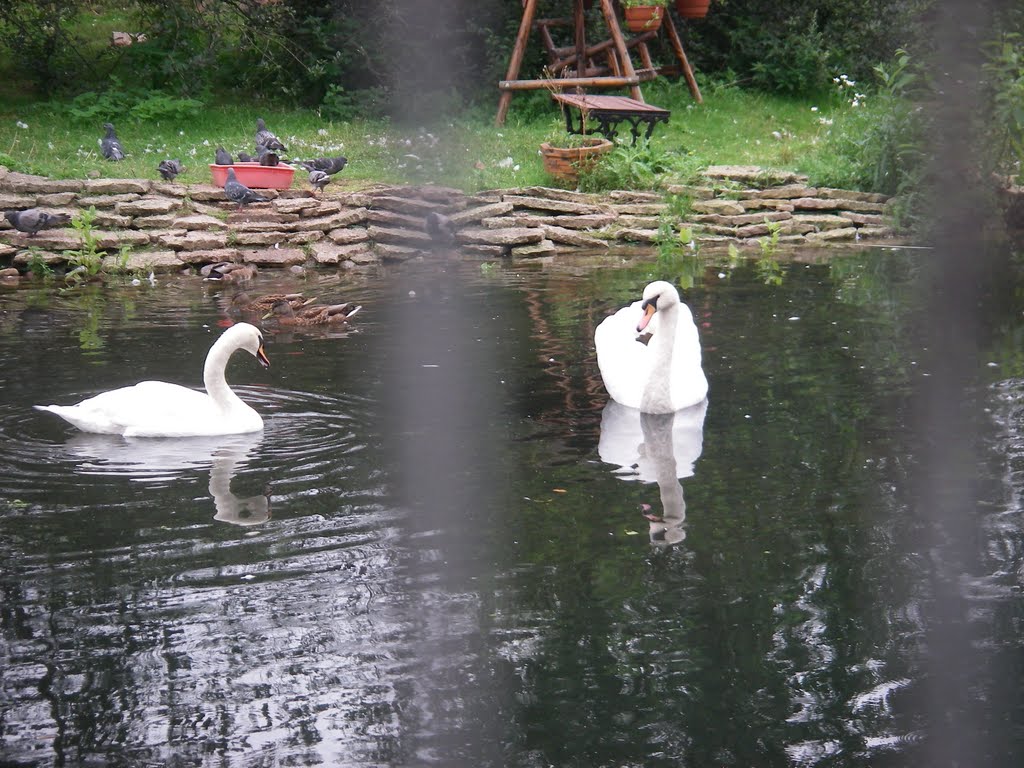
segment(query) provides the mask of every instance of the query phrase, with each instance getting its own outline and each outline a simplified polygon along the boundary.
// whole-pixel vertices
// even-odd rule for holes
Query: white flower
[[[513,170],[514,172],[518,172],[520,170],[521,166],[518,164],[517,164],[513,166]]]
[[[183,136],[185,135],[183,130],[179,130],[179,136]]]
[[[809,109],[813,112],[817,112],[818,111],[818,107],[817,106],[813,106]]]
[[[509,168],[513,166],[514,162],[513,157],[509,156],[497,162],[497,167],[502,168]]]
[[[29,126],[27,124],[20,120],[16,121],[16,126],[21,129],[28,129]]]
[[[209,140],[204,140],[203,142],[203,146],[210,146],[210,144]]]
[[[328,131],[324,128],[320,128],[319,130],[318,128],[318,135],[321,136],[326,136],[328,135]]]
[[[825,117],[821,117],[817,120],[821,125],[830,126],[833,124],[833,120],[829,118]]]

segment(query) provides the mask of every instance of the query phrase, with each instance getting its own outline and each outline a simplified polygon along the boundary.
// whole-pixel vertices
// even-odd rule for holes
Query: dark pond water
[[[973,533],[955,592],[965,638],[960,696],[936,704],[935,617],[944,614],[932,573],[939,552],[913,476],[930,438],[914,428],[913,409],[932,379],[917,324],[918,256],[878,251],[841,256],[829,264],[658,265],[645,259],[607,269],[481,267],[478,262],[414,265],[355,276],[260,276],[252,291],[297,290],[365,305],[350,332],[268,332],[269,372],[243,354],[232,360],[228,379],[266,418],[262,434],[205,440],[129,440],[82,435],[31,404],[63,402],[150,377],[199,386],[205,352],[220,330],[227,290],[190,278],[67,293],[24,287],[0,294],[0,592],[0,761],[3,765],[222,766],[897,766],[929,764],[928,734],[934,728],[970,731],[978,765],[1019,765],[1024,756],[1023,537],[1024,454],[1021,303],[1011,297],[988,326],[964,401],[974,432],[964,437],[976,494],[962,511]],[[595,324],[657,276],[682,284],[701,331],[711,392],[708,407],[654,420],[607,406],[591,342]]]

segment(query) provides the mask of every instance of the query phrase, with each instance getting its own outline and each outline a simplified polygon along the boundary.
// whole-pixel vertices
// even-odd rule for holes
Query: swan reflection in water
[[[241,497],[234,494],[230,487],[233,477],[260,443],[264,435],[257,433],[203,437],[163,438],[128,438],[112,435],[77,433],[61,446],[61,451],[81,460],[76,469],[79,473],[126,476],[133,480],[147,482],[163,482],[174,479],[191,470],[209,467],[210,477],[208,489],[216,509],[215,520],[242,526],[260,525],[271,518],[270,486],[261,494],[249,497]]]
[[[685,521],[686,507],[683,488],[679,480],[694,475],[694,465],[702,451],[704,421],[707,408],[707,400],[685,409],[667,414],[650,414],[624,406],[610,399],[603,412],[598,450],[601,461],[620,467],[614,473],[622,479],[658,484],[662,508],[661,514],[648,514],[651,543],[658,545],[669,545],[683,541],[686,535],[683,525]]]

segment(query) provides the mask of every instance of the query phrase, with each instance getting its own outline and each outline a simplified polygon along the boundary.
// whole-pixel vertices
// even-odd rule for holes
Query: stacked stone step
[[[377,186],[357,191],[335,190],[324,196],[305,189],[259,190],[271,201],[236,210],[219,187],[205,184],[178,184],[139,179],[54,180],[0,169],[0,210],[36,208],[73,215],[91,207],[97,211],[93,225],[99,248],[112,256],[127,248],[129,270],[179,271],[225,261],[252,263],[265,268],[310,264],[352,267],[424,257],[454,247],[463,253],[488,258],[531,258],[552,256],[563,250],[603,250],[612,242],[651,243],[664,236],[666,225],[679,232],[687,228],[700,241],[738,241],[765,236],[778,226],[781,241],[814,243],[893,236],[884,219],[885,196],[808,186],[804,176],[749,167],[723,166],[708,169],[702,184],[668,186],[666,193],[688,197],[691,211],[683,220],[673,216],[665,193],[621,191],[597,194],[539,187],[485,191],[471,196],[443,186]],[[72,228],[45,230],[32,237],[14,231],[0,218],[0,260],[23,268],[33,259],[60,264],[81,242]],[[454,235],[454,243],[436,243],[427,232],[426,221],[429,214],[444,216]]]

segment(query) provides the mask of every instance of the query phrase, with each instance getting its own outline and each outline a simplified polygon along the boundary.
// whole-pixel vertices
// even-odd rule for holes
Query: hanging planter
[[[603,137],[585,137],[579,140],[582,146],[570,147],[558,147],[544,141],[540,146],[545,171],[557,179],[574,184],[578,181],[579,173],[593,168],[600,156],[612,149],[614,145],[611,141]]]
[[[625,0],[622,4],[627,28],[634,33],[639,33],[656,30],[660,28],[667,1],[655,2],[651,0],[644,0],[640,3],[636,0]]]
[[[685,18],[703,18],[707,15],[710,4],[710,0],[674,0],[675,4],[675,8],[680,17]]]

